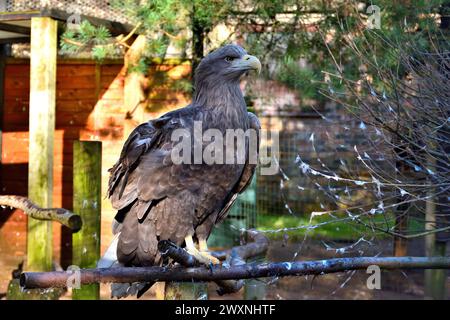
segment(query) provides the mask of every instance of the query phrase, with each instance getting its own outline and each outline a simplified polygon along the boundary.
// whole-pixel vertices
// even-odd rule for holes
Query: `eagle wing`
[[[126,141],[118,161],[109,171],[110,175],[108,186],[108,196],[111,200],[113,208],[117,210],[116,221],[122,222],[131,205],[138,201],[146,202],[141,204],[150,207],[152,202],[174,194],[187,186],[195,187],[196,183],[191,175],[179,171],[190,171],[181,166],[174,166],[171,160],[171,153],[174,143],[171,139],[172,132],[177,129],[185,127],[187,123],[193,119],[189,114],[193,112],[189,107],[168,113],[157,119],[149,121],[136,127]],[[140,209],[138,219],[142,219],[146,211],[144,207]]]
[[[113,227],[113,233],[121,232],[118,248],[119,261],[127,261],[133,265],[153,265],[159,261],[157,250],[157,242],[160,236],[178,242],[183,241],[185,236],[193,228],[192,219],[202,221],[210,215],[213,225],[223,220],[239,194],[243,192],[250,183],[257,165],[249,161],[251,155],[247,152],[247,160],[236,179],[233,187],[229,187],[230,181],[230,173],[224,173],[222,169],[203,165],[176,165],[172,162],[171,153],[176,142],[171,140],[173,130],[180,128],[192,128],[195,117],[200,111],[193,108],[184,108],[167,114],[159,119],[152,120],[137,127],[130,135],[125,143],[118,161],[110,170],[108,193],[114,209],[118,210]],[[259,138],[260,124],[255,115],[248,113],[249,125],[257,134],[257,146],[259,149]],[[208,226],[205,230],[206,239],[211,230]],[[198,190],[203,190],[203,196],[198,194]],[[221,193],[227,189],[231,191],[225,194]]]

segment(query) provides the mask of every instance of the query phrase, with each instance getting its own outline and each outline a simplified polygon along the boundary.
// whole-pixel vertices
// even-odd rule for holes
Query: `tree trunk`
[[[193,32],[192,39],[192,77],[204,54],[204,44],[205,28],[201,23],[196,17],[195,10],[196,10],[194,5],[192,16],[192,34]]]

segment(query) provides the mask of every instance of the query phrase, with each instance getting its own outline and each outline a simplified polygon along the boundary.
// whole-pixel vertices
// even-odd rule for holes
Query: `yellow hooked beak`
[[[236,61],[239,67],[245,68],[257,71],[258,73],[258,75],[261,71],[262,66],[258,58],[254,56],[250,55],[246,54],[248,55],[244,55],[239,61]]]

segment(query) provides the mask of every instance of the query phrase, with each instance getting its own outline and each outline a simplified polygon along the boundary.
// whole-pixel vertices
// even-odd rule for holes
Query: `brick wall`
[[[123,91],[126,71],[121,63],[113,63],[100,65],[87,61],[59,61],[57,69],[56,119],[54,149],[54,181],[53,206],[72,209],[72,168],[73,162],[72,151],[74,140],[101,140],[103,144],[102,155],[102,197],[106,194],[108,170],[117,159],[125,139],[124,130],[126,109],[123,102]],[[25,60],[11,60],[6,64],[4,91],[4,107],[2,123],[2,164],[0,174],[0,186],[1,194],[27,195],[29,100],[29,63]],[[0,293],[5,291],[12,270],[24,259],[26,252],[26,216],[19,210],[0,209]],[[167,77],[159,77],[160,72],[165,73],[169,78],[174,80],[189,76],[189,64],[180,65],[163,65],[151,67],[148,77],[151,87],[149,91],[149,104],[151,108],[142,113],[140,119],[126,120],[133,126],[168,110],[186,105],[189,97],[184,94],[171,90],[167,90]],[[70,264],[71,233],[54,222],[54,260],[66,265]],[[108,199],[102,198],[102,252],[111,240],[110,226],[114,213]]]

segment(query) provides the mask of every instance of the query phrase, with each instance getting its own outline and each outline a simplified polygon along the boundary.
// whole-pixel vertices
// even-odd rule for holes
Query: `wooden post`
[[[165,291],[164,300],[208,300],[207,289],[207,283],[200,283],[178,282],[168,282],[165,286]]]
[[[29,139],[28,197],[39,206],[46,208],[52,207],[53,177],[53,146],[55,126],[55,102],[56,80],[57,48],[57,21],[47,17],[36,17],[31,19],[31,51],[30,66]],[[52,223],[47,221],[40,221],[33,219],[28,219],[27,244],[27,259],[26,270],[31,271],[50,271],[52,267]]]
[[[407,212],[409,208],[409,204],[402,204],[397,207],[396,218],[395,232],[399,234],[406,234],[408,227],[408,214]],[[393,245],[394,256],[398,257],[407,256],[408,244],[408,240],[400,237],[394,237],[394,247]]]
[[[4,98],[5,100],[4,91],[5,68],[6,64],[5,62],[6,58],[6,45],[0,45],[0,171],[1,173],[2,157],[2,138],[3,128],[4,106]]]
[[[240,195],[231,209],[227,218],[223,223],[216,228],[208,241],[208,245],[213,248],[217,248],[224,249],[239,245],[241,235],[239,230],[242,228],[251,229],[257,227],[257,209],[256,188],[257,178],[255,174],[250,185],[244,193]],[[243,292],[245,300],[257,300],[264,299],[266,291],[266,285],[261,281],[252,279],[248,279],[245,283],[244,291]],[[248,259],[247,263],[260,262],[264,262],[265,258],[264,256],[261,256]]]
[[[435,217],[436,210],[436,206],[435,199],[430,193],[430,198],[426,202],[425,226],[425,231],[433,231],[436,227],[436,215]],[[436,238],[436,233],[430,233],[425,236],[425,252],[426,256],[430,257],[434,255],[435,244]]]
[[[441,300],[446,299],[446,275],[447,271],[442,269],[428,269],[424,271],[425,280],[424,278],[425,299],[430,299]],[[437,190],[431,189],[429,192],[429,197],[426,202],[425,223],[425,231],[431,231],[437,228],[436,222],[437,203],[440,200],[433,196]],[[427,257],[441,256],[445,256],[446,252],[446,242],[437,241],[436,233],[430,233],[425,236],[425,253]],[[436,166],[436,159],[430,156],[428,159],[428,168],[434,171],[439,169]],[[435,182],[430,179],[430,184]]]
[[[400,192],[398,192],[397,201],[402,204],[399,204],[395,211],[396,217],[395,228],[395,232],[399,234],[406,234],[408,230],[408,222],[409,218],[410,202],[402,203],[405,199],[400,195]],[[393,255],[397,257],[407,256],[408,244],[408,240],[400,237],[394,236]],[[410,170],[409,165],[403,162],[402,160],[397,160],[396,167],[399,173],[401,172],[403,175],[407,176],[411,174]],[[397,155],[401,159],[402,155]]]
[[[250,185],[246,191],[241,195],[242,199],[241,201],[247,201],[247,207],[253,208],[253,211],[247,212],[247,228],[258,228],[257,221],[258,206],[257,197],[257,175],[256,172]],[[266,293],[266,284],[260,280],[256,279],[249,279],[245,281],[244,292],[244,300],[261,300],[265,299]],[[266,262],[266,258],[264,254],[247,260],[247,263],[259,263]]]
[[[73,265],[83,268],[95,268],[97,262],[100,257],[100,237],[101,215],[101,153],[102,147],[101,142],[95,141],[75,141],[73,149],[74,158],[73,163],[73,211],[80,215],[83,221],[83,228],[77,233],[73,234],[72,242],[73,248]],[[99,299],[99,284],[92,284],[88,285],[84,285],[79,289],[73,289],[72,296],[73,299]]]
[[[447,299],[446,287],[447,279],[447,269],[430,269],[425,271],[425,299],[442,300]],[[446,253],[446,242],[435,241],[432,256],[437,257],[445,257]]]
[[[433,189],[430,193],[431,198],[426,201],[425,227],[425,230],[430,231],[436,229],[436,215],[435,217],[436,209],[435,199],[436,198],[432,197]],[[432,299],[433,293],[433,289],[436,285],[434,275],[436,270],[429,269],[424,271],[424,283],[425,299]],[[427,257],[431,257],[435,255],[435,251],[436,233],[430,233],[425,236],[425,254]],[[432,171],[434,168],[430,166]]]

